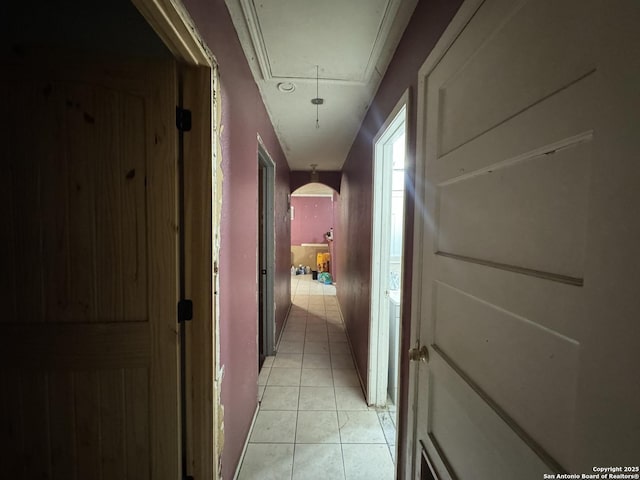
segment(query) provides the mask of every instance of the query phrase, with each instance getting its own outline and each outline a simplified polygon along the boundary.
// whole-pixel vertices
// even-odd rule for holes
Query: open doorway
[[[291,195],[291,262],[293,269],[292,274],[310,274],[313,280],[324,282],[335,283],[335,248],[334,244],[335,232],[335,214],[338,203],[338,193],[328,186],[317,182],[311,182],[295,190]],[[329,276],[321,276],[322,272]]]
[[[370,352],[368,378],[368,403],[372,405],[385,406],[394,411],[398,400],[398,381],[399,377],[402,261],[403,257],[404,204],[406,124],[406,94],[396,107],[374,141],[372,261],[371,268],[371,305]]]
[[[261,369],[266,357],[274,353],[275,336],[274,303],[273,297],[275,264],[274,244],[275,240],[274,224],[275,164],[268,154],[261,142],[259,142],[258,159],[259,192],[258,199],[258,293],[259,300],[258,317],[258,368]]]

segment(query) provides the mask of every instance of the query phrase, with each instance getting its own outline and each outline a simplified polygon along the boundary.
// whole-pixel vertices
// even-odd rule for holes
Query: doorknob
[[[409,350],[409,359],[412,361],[420,361],[426,363],[429,361],[429,354],[427,346],[424,345],[420,348],[416,347]]]

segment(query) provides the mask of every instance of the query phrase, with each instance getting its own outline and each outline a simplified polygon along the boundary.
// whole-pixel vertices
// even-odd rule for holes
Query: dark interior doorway
[[[259,209],[258,216],[259,220],[258,231],[259,240],[258,243],[259,253],[258,257],[259,261],[258,284],[259,298],[259,322],[258,326],[259,334],[259,369],[260,371],[266,357],[266,347],[265,343],[266,337],[265,327],[266,307],[266,278],[267,272],[265,264],[265,197],[265,168],[260,162],[259,167],[259,177],[258,181],[259,191]]]
[[[275,166],[264,148],[260,144],[258,159],[258,304],[258,366],[260,371],[266,357],[274,353],[275,328],[274,319],[273,282],[273,277],[275,269],[274,238],[274,212]]]

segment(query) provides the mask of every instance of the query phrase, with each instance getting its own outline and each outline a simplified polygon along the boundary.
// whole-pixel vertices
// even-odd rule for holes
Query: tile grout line
[[[333,352],[332,343],[330,340],[329,332],[327,327],[327,338],[329,354],[329,362],[332,381],[333,391],[334,400],[336,409],[336,418],[338,430],[338,434],[340,442],[340,453],[342,462],[342,466],[343,478],[347,479],[346,478],[346,466],[344,457],[344,453],[342,437],[342,431],[340,423],[340,416],[338,410],[338,405],[334,373],[333,357],[332,354]],[[327,322],[326,313],[325,315],[325,325]]]
[[[298,397],[296,413],[296,420],[294,430],[294,436],[293,453],[291,465],[291,473],[290,478],[293,480],[293,474],[295,466],[296,452],[298,443],[297,442],[297,432],[299,412],[300,394],[302,378],[302,361],[301,366],[300,379],[298,389]],[[303,353],[304,351],[304,343],[306,340],[306,333],[307,319],[305,315],[305,334],[303,340]]]

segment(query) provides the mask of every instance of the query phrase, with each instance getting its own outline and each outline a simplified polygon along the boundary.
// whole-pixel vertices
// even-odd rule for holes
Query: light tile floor
[[[395,409],[377,410],[367,406],[354,365],[333,285],[323,285],[311,279],[311,274],[292,277],[292,307],[275,357],[268,357],[259,376],[259,393],[260,407],[237,480],[394,480],[395,433]]]

